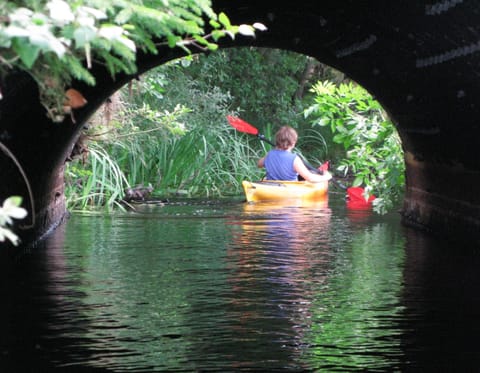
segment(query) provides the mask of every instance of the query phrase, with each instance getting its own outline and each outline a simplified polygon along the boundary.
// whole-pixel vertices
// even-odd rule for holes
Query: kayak
[[[290,201],[288,200],[306,202],[325,201],[328,197],[328,180],[314,183],[303,181],[279,181],[275,180],[255,181],[246,181],[245,179],[242,183],[247,202],[261,202]]]

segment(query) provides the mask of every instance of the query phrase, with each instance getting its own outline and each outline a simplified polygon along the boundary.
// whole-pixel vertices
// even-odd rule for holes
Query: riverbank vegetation
[[[256,160],[269,150],[269,146],[255,137],[236,132],[226,121],[227,114],[238,115],[259,129],[267,138],[271,138],[280,125],[288,124],[296,128],[299,133],[298,151],[314,165],[330,159],[331,171],[344,180],[346,185],[362,185],[368,192],[377,194],[377,211],[384,212],[391,208],[399,198],[403,187],[403,157],[399,139],[394,127],[381,107],[363,88],[345,78],[341,73],[306,56],[274,49],[238,48],[173,61],[149,72],[116,93],[88,124],[77,149],[82,149],[67,166],[66,175],[69,208],[84,208],[101,205],[108,208],[120,203],[127,187],[151,185],[153,198],[166,199],[176,196],[199,197],[221,197],[241,194],[241,180],[246,179],[260,179],[263,173],[256,166]]]

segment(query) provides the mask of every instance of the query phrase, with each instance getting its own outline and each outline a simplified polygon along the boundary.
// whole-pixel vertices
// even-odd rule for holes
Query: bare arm
[[[333,177],[332,176],[328,171],[324,171],[323,175],[316,174],[309,171],[301,159],[297,156],[294,161],[294,169],[301,177],[307,181],[312,182],[320,182],[329,180]]]
[[[264,167],[265,157],[262,157],[262,158],[258,160],[257,165],[259,168],[263,168]]]

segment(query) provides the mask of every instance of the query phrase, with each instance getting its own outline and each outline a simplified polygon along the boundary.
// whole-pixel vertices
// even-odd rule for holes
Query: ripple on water
[[[89,367],[111,371],[150,372],[154,371],[251,370],[387,371],[426,366],[429,353],[442,351],[434,336],[435,329],[450,332],[449,354],[438,354],[437,359],[458,362],[468,354],[467,342],[480,328],[473,315],[476,303],[465,295],[468,283],[477,284],[474,266],[479,260],[471,255],[462,259],[444,251],[431,269],[423,263],[432,241],[412,235],[399,228],[398,217],[380,217],[347,213],[342,202],[331,199],[328,206],[310,208],[250,206],[242,203],[217,203],[147,207],[139,212],[89,216],[75,213],[63,228],[49,238],[45,246],[34,251],[4,274],[2,316],[6,321],[1,344],[1,368],[13,363],[16,368],[28,367],[27,359],[48,372],[60,367],[71,369]],[[438,279],[451,277],[449,266],[457,270],[463,291],[454,283],[442,286]],[[460,321],[468,314],[471,309],[470,328]],[[454,340],[464,351],[455,351]],[[448,316],[453,314],[457,315],[453,323]],[[454,304],[468,306],[455,309]]]

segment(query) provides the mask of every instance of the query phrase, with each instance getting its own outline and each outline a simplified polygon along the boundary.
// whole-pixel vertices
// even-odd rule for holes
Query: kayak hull
[[[323,182],[312,183],[305,181],[279,181],[275,180],[261,181],[248,181],[244,180],[242,184],[247,202],[272,202],[293,201],[310,202],[325,201],[328,197],[328,180],[322,181]]]

